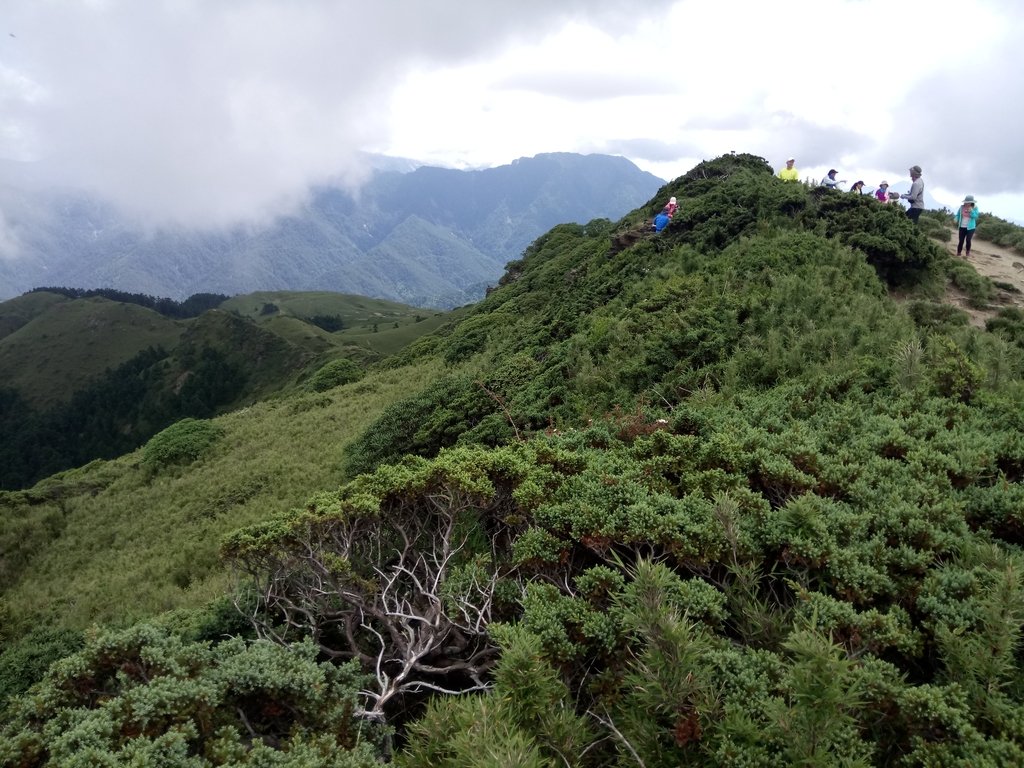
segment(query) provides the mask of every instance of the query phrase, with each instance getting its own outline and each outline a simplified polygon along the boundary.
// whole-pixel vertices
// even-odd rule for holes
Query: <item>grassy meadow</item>
[[[172,348],[177,344],[185,329],[185,324],[139,306],[96,298],[73,300],[49,299],[52,294],[36,293],[21,297],[42,308],[18,328],[0,338],[0,370],[4,371],[2,385],[14,388],[36,407],[44,407],[68,400],[74,392],[109,368],[113,368],[150,346]],[[6,314],[18,312],[27,302],[13,300],[0,305]],[[6,306],[15,301],[13,312]]]
[[[171,467],[153,474],[140,464],[140,451],[112,461],[99,461],[52,477],[28,491],[0,494],[4,515],[2,572],[7,629],[40,625],[84,629],[94,623],[122,624],[177,608],[197,608],[229,589],[227,575],[216,554],[222,537],[233,530],[303,503],[316,490],[336,487],[344,480],[342,449],[365,429],[383,407],[426,385],[444,369],[434,361],[371,374],[362,380],[324,393],[299,395],[257,404],[213,419],[225,434],[202,460],[185,468]]]
[[[393,354],[421,336],[430,333],[459,316],[465,310],[439,311],[412,307],[384,300],[352,295],[322,292],[260,292],[244,296],[234,297],[223,303],[222,308],[242,315],[301,347],[313,349],[327,356],[345,356],[364,360]],[[310,320],[318,317],[328,318],[338,321],[342,328],[328,332]]]
[[[44,314],[50,307],[69,300],[61,295],[47,292],[32,292],[0,303],[0,339],[15,331],[39,315]]]

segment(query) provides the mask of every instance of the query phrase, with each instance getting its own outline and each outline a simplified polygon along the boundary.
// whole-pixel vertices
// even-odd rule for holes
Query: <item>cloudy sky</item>
[[[680,175],[702,159],[733,151],[760,154],[778,168],[792,154],[804,176],[818,178],[832,165],[849,181],[905,181],[910,164],[921,164],[930,196],[951,207],[968,192],[978,197],[983,209],[1024,223],[1024,4],[1014,0],[646,0],[261,0],[0,0],[0,186],[50,185],[94,191],[152,225],[184,224],[201,228],[265,220],[301,202],[310,184],[335,183],[356,188],[366,172],[362,152],[385,153],[453,167],[487,167],[550,150],[620,154],[667,180]],[[0,249],[6,238],[0,209]]]

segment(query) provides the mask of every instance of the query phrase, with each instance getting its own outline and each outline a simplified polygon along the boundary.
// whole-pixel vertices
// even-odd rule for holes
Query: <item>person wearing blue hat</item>
[[[836,180],[837,169],[830,169],[825,177],[821,180],[821,186],[830,189],[837,189],[839,184],[845,183],[845,180]]]
[[[965,197],[955,215],[958,227],[958,245],[956,255],[960,257],[966,245],[966,255],[968,259],[971,252],[971,244],[976,228],[979,213],[974,196],[969,194]]]

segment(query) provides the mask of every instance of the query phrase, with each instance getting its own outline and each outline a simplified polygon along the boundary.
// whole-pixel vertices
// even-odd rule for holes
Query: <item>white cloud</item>
[[[967,7],[953,0],[795,0],[779,4],[752,0],[663,0],[640,5],[624,0],[519,0],[515,3],[467,3],[459,1],[279,0],[93,0],[7,0],[0,46],[0,159],[32,159],[54,184],[91,189],[150,222],[201,226],[260,221],[301,201],[311,183],[358,184],[364,170],[359,150],[381,151],[454,166],[487,166],[546,151],[618,152],[665,178],[680,175],[700,159],[731,151],[760,153],[777,165],[792,153],[805,174],[818,177],[833,164],[851,178],[902,177],[911,163],[924,165],[930,189],[965,189],[1007,207],[999,215],[1024,219],[1024,180],[1017,171],[1024,159],[1016,136],[1024,67],[1019,45],[1024,11],[997,0],[979,0]]]
[[[29,154],[54,183],[92,189],[149,221],[203,225],[259,220],[301,199],[310,185],[329,181],[356,184],[364,171],[358,151],[387,135],[389,91],[409,72],[446,63],[462,63],[499,52],[512,41],[557,27],[578,14],[598,24],[629,24],[625,0],[564,0],[554,5],[543,0],[519,0],[514,4],[465,4],[454,0],[371,2],[224,0],[215,3],[183,0],[138,3],[128,0],[85,3],[17,0],[7,21],[17,36],[4,39],[0,62],[13,75],[36,83],[50,95],[45,104],[22,95],[11,97],[3,134],[23,136],[20,146],[0,148],[0,157],[23,159]]]
[[[12,228],[8,225],[3,210],[0,210],[0,259],[7,260],[12,260],[19,256],[20,252],[19,244]]]

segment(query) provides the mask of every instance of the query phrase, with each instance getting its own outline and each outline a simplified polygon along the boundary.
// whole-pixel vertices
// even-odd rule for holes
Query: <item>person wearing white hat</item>
[[[966,244],[966,255],[968,259],[971,252],[971,244],[976,228],[979,213],[974,196],[969,194],[965,197],[955,215],[958,228],[958,245],[956,255],[961,256]]]
[[[795,158],[791,157],[786,160],[786,167],[778,172],[778,177],[784,181],[799,181],[799,173],[795,166]]]
[[[875,198],[879,201],[886,204],[889,203],[889,196],[888,192],[889,184],[886,180],[880,181],[880,183],[874,194]]]

